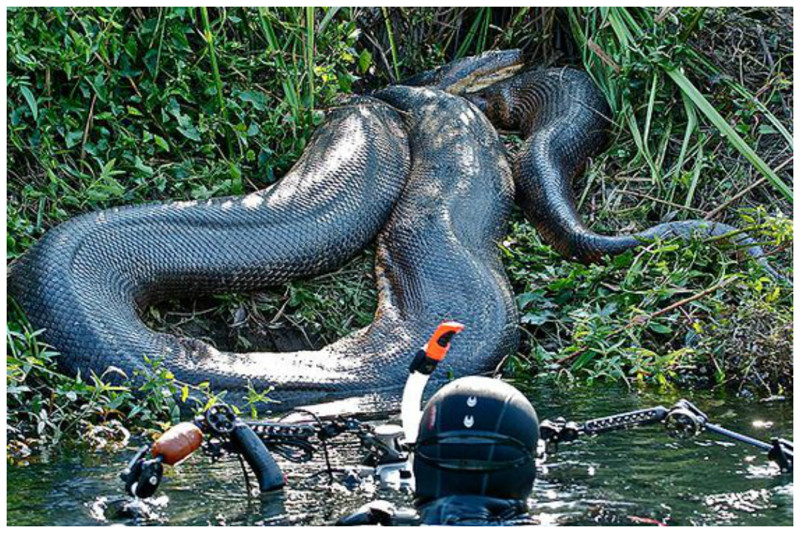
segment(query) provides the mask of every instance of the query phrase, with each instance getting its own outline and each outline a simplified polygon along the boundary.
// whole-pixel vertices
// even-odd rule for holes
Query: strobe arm
[[[670,411],[665,421],[666,430],[672,435],[679,438],[693,437],[703,430],[711,432],[729,439],[753,446],[767,452],[768,458],[779,466],[782,472],[790,474],[793,470],[793,443],[784,439],[772,438],[770,443],[739,433],[709,422],[708,417],[693,404],[686,400],[680,400]]]
[[[767,452],[768,458],[779,466],[782,472],[790,474],[793,470],[793,443],[787,440],[773,437],[769,443],[735,432],[714,424],[706,423],[705,428],[706,430],[733,440],[748,444]]]
[[[641,426],[647,425],[651,425],[664,421],[670,411],[662,406],[656,406],[656,407],[623,413],[617,415],[589,420],[583,424],[583,434],[589,435],[598,434]]]
[[[692,438],[705,430],[730,439],[759,448],[767,453],[769,459],[777,464],[785,474],[793,471],[793,443],[784,439],[774,438],[769,443],[733,431],[709,422],[709,418],[692,403],[682,399],[669,409],[662,406],[622,413],[606,417],[589,420],[583,423],[570,422],[561,417],[553,421],[545,420],[540,425],[540,436],[550,451],[554,451],[559,443],[574,441],[581,437],[629,429],[640,426],[662,423],[670,436],[680,439]]]
[[[662,406],[657,406],[652,408],[637,410],[589,420],[583,423],[569,422],[561,417],[553,421],[545,420],[540,425],[540,437],[552,451],[559,443],[574,441],[581,437],[622,430],[626,430],[635,427],[654,424],[664,421],[670,411]]]

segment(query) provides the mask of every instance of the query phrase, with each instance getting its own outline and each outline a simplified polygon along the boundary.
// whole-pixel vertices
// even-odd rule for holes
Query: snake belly
[[[379,98],[357,97],[330,112],[295,167],[275,186],[248,195],[195,202],[171,202],[110,209],[77,217],[53,229],[9,268],[9,291],[47,342],[60,352],[59,365],[72,374],[104,373],[112,365],[131,377],[145,370],[145,359],[161,361],[180,381],[196,384],[208,381],[213,391],[228,390],[226,401],[239,404],[247,389],[274,389],[270,396],[289,406],[403,386],[409,358],[442,318],[465,321],[467,332],[452,353],[447,366],[459,375],[485,370],[516,345],[516,310],[494,245],[503,234],[512,199],[511,174],[492,126],[470,103],[439,91],[397,88]],[[320,350],[285,353],[227,353],[198,340],[154,332],[139,317],[145,307],[160,300],[216,293],[248,291],[334,270],[370,243],[379,232],[376,269],[379,292],[378,309],[373,324]],[[394,107],[406,112],[403,119]]]

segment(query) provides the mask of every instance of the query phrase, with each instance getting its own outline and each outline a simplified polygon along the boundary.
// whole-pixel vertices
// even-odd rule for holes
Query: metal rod
[[[656,406],[656,407],[623,413],[602,418],[593,419],[585,422],[583,425],[583,432],[587,434],[595,434],[608,432],[638,426],[653,424],[663,421],[669,411],[662,406]]]
[[[766,451],[770,451],[773,447],[772,444],[735,432],[714,424],[706,423],[705,425],[705,429],[712,432],[759,448]]]

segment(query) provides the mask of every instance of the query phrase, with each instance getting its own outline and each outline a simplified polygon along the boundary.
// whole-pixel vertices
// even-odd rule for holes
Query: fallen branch
[[[766,177],[762,177],[757,180],[710,212],[703,218],[706,220],[710,220],[717,216],[721,212],[733,203],[741,198],[755,188],[759,186],[766,181]],[[793,156],[792,156],[775,168],[776,172],[780,170],[793,160]]]
[[[631,325],[636,324],[644,324],[657,317],[679,308],[691,302],[702,298],[724,287],[739,277],[738,275],[734,275],[713,286],[703,290],[691,296],[674,303],[664,308],[649,315],[641,315],[635,318],[631,321]]]

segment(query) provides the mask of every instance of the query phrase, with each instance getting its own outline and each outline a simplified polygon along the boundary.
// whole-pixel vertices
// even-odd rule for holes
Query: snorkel
[[[422,400],[425,387],[432,373],[444,358],[449,350],[452,337],[462,331],[465,327],[457,322],[442,322],[437,328],[428,342],[416,354],[409,368],[409,374],[403,392],[401,407],[401,418],[404,436],[406,444],[413,444],[417,438],[422,411]]]

